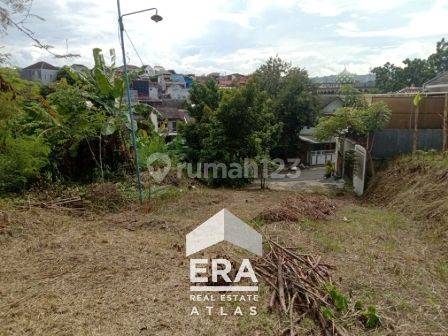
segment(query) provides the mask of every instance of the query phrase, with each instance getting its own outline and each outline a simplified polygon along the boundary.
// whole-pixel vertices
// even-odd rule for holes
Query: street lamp
[[[120,40],[122,52],[124,70],[126,90],[128,109],[130,119],[131,127],[131,133],[132,145],[134,149],[135,157],[135,169],[137,177],[137,186],[139,194],[140,203],[144,202],[143,201],[142,188],[140,175],[139,160],[138,151],[136,141],[136,131],[134,128],[134,120],[131,102],[130,88],[128,76],[127,65],[125,53],[125,49],[123,36],[124,28],[123,21],[123,17],[144,12],[151,11],[155,11],[155,14],[150,17],[155,23],[162,21],[162,17],[158,13],[157,8],[151,8],[133,12],[128,13],[121,15],[120,0],[117,0],[118,18],[120,34]]]

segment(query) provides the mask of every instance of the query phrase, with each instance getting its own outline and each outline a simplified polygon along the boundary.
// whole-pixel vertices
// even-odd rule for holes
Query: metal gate
[[[310,155],[308,162],[310,163],[308,164],[312,166],[321,165],[325,165],[326,161],[336,162],[336,154],[334,150],[319,150],[315,151],[310,151],[309,155]]]

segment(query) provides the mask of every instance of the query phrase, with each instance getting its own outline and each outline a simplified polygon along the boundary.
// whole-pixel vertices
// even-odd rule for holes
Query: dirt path
[[[225,207],[244,220],[249,221],[263,210],[292,194],[288,192],[272,192],[199,189],[182,195],[179,199],[160,201],[151,212],[138,208],[115,214],[74,216],[44,209],[21,211],[7,209],[11,221],[0,229],[0,335],[271,335],[275,332],[277,317],[263,311],[254,319],[212,316],[190,317],[188,295],[188,265],[184,253],[184,238],[186,233],[220,210]],[[262,231],[307,251],[320,254],[338,267],[336,279],[341,278],[342,288],[367,302],[379,305],[381,312],[386,316],[385,325],[377,335],[389,335],[393,326],[395,334],[411,335],[410,330],[418,333],[447,331],[442,324],[447,318],[446,302],[448,290],[441,260],[428,243],[420,238],[417,228],[400,216],[376,209],[355,205],[351,201],[341,200],[341,208],[333,220],[326,222],[276,223],[263,226]],[[302,333],[312,335],[313,326],[302,325]]]

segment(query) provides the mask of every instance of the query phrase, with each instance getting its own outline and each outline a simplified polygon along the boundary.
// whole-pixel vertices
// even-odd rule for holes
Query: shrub
[[[16,191],[24,188],[32,182],[40,177],[41,170],[49,163],[48,158],[50,151],[49,147],[39,138],[29,136],[25,136],[18,138],[14,138],[9,136],[4,139],[4,143],[0,146],[0,191]]]

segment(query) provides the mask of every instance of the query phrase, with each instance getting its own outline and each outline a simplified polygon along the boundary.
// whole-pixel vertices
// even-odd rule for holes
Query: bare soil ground
[[[351,199],[337,199],[338,207],[335,214],[328,220],[264,223],[253,219],[263,211],[294,195],[292,192],[248,191],[198,188],[175,198],[159,201],[151,207],[137,207],[114,213],[74,215],[57,210],[33,208],[29,210],[18,210],[4,204],[2,210],[8,215],[0,223],[0,335],[277,335],[282,318],[267,312],[265,307],[270,298],[262,287],[259,314],[255,317],[190,316],[188,260],[185,256],[185,234],[223,208],[227,208],[242,219],[251,223],[266,235],[274,237],[289,246],[297,246],[300,250],[320,255],[324,260],[337,266],[334,276],[344,291],[368,304],[376,304],[384,320],[382,328],[372,331],[352,330],[353,335],[447,335],[448,265],[443,246],[421,234],[420,225],[392,211],[360,204]],[[296,331],[301,335],[318,335],[311,320],[305,320]]]

